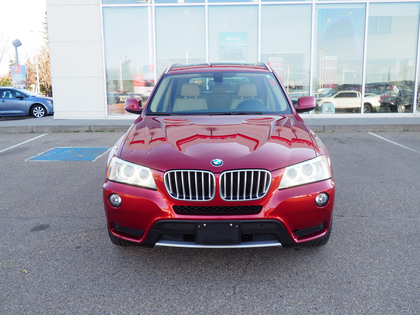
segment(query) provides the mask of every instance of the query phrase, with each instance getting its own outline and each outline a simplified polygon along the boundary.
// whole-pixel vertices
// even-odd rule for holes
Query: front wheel
[[[364,113],[372,113],[373,111],[372,105],[367,103],[365,103],[364,106]]]
[[[46,111],[44,107],[41,105],[34,105],[31,109],[31,115],[36,118],[40,118],[45,116],[46,115]]]
[[[330,238],[331,233],[332,229],[333,219],[331,216],[330,226],[328,231],[326,235],[319,240],[313,243],[312,246],[315,247],[319,247],[323,246],[327,244]]]

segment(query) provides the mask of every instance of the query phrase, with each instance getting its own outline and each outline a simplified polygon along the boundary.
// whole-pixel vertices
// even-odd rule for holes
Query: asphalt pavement
[[[32,159],[54,148],[110,148],[123,132],[51,132],[45,133],[14,133],[0,136],[0,302],[0,314],[260,314],[418,314],[420,285],[419,182],[420,132],[326,132],[318,134],[330,152],[336,185],[334,225],[329,243],[321,248],[286,249],[279,247],[247,249],[208,249],[117,247],[110,242],[107,232],[102,193],[107,153],[91,161],[42,161]],[[27,119],[38,122],[43,120]]]
[[[131,115],[126,118],[116,119],[57,119],[51,116],[36,119],[31,117],[4,117],[0,118],[0,133],[33,133],[56,132],[70,132],[121,131],[125,131],[132,123],[136,119],[137,115]],[[420,115],[411,115],[392,117],[379,114],[369,115],[356,115],[350,114],[347,116],[310,116],[303,113],[301,116],[312,130],[319,132],[338,132],[367,131],[420,131]]]

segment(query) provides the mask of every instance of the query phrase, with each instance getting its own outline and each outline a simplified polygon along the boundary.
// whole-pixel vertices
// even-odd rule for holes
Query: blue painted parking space
[[[51,149],[30,158],[26,161],[94,161],[106,153],[110,149],[107,147],[56,147]]]

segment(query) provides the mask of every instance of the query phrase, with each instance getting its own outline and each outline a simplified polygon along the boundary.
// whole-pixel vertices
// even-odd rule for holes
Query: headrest
[[[185,83],[182,85],[181,92],[181,96],[184,97],[198,97],[200,94],[200,92],[198,84],[192,83]]]
[[[238,97],[249,97],[247,98],[253,97],[257,97],[257,90],[255,84],[241,84],[238,91]]]

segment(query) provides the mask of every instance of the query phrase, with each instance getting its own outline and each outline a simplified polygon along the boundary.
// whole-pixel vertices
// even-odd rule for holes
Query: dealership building
[[[48,25],[54,102],[56,119],[86,118],[91,119],[134,117],[123,110],[126,98],[140,98],[144,103],[163,71],[172,64],[223,63],[267,63],[278,75],[293,101],[305,95],[315,96],[319,106],[307,116],[379,116],[396,117],[420,115],[419,93],[420,69],[420,1],[333,0],[104,0],[47,0]]]

